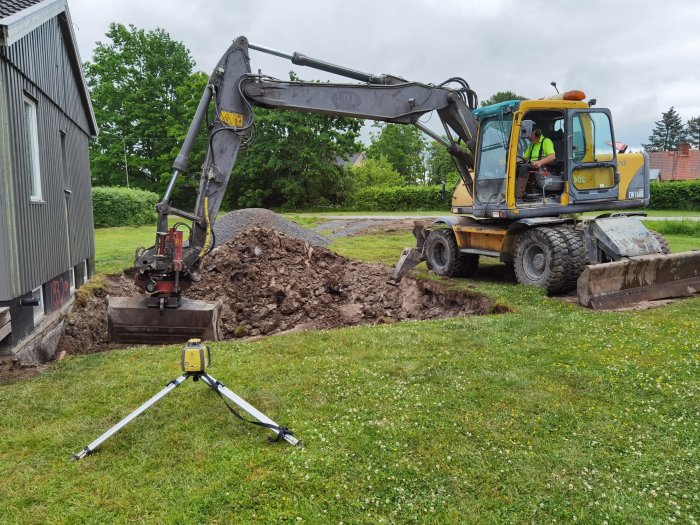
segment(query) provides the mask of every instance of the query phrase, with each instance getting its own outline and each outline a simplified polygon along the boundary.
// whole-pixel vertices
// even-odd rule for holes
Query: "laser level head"
[[[186,344],[182,351],[181,362],[181,367],[183,372],[202,372],[211,364],[210,352],[208,346],[204,345],[200,339],[190,339]]]

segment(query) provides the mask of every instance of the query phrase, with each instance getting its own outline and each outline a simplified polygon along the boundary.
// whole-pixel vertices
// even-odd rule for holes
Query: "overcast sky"
[[[123,0],[103,2],[92,0],[68,0],[82,61],[90,60],[96,41],[106,42],[105,34],[111,21],[149,30],[161,27],[190,50],[198,69],[209,73],[235,37],[245,35],[250,42],[290,53],[294,51],[370,73],[390,73],[415,81],[437,84],[454,75],[465,78],[483,101],[498,91],[508,90],[533,99],[555,93],[549,82],[556,81],[560,90],[579,89],[612,111],[617,140],[638,149],[648,138],[661,113],[674,106],[684,120],[700,115],[700,3],[696,0],[582,0],[578,1],[560,0],[287,0]],[[286,80],[292,68],[304,79],[341,80],[333,76],[251,50],[251,68]]]

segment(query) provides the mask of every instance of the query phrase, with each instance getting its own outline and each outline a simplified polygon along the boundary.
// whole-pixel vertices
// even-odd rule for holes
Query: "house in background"
[[[680,145],[679,151],[649,152],[650,166],[650,171],[657,170],[659,174],[658,181],[676,181],[700,179],[700,150],[691,150],[689,144],[685,143]]]
[[[88,145],[89,139],[97,135],[97,127],[82,69],[66,0],[1,0],[0,5],[0,355],[13,355],[25,362],[43,362],[53,357],[61,334],[64,314],[73,300],[75,289],[87,280],[94,270],[94,239]]]
[[[365,163],[367,159],[365,152],[356,152],[347,159],[347,160],[341,157],[336,158],[336,163],[338,166],[355,167],[362,167]]]

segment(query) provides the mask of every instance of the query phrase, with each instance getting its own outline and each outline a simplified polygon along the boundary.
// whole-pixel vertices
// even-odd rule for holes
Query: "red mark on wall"
[[[45,309],[47,314],[51,313],[59,309],[69,301],[71,296],[70,271],[68,271],[61,275],[56,277],[44,285],[44,291]]]

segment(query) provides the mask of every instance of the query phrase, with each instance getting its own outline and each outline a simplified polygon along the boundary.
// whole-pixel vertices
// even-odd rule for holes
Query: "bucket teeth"
[[[221,301],[214,303],[183,298],[180,307],[162,309],[148,307],[146,297],[109,297],[107,304],[109,342],[136,344],[161,344],[184,343],[192,338],[212,341],[221,340],[220,323]]]

